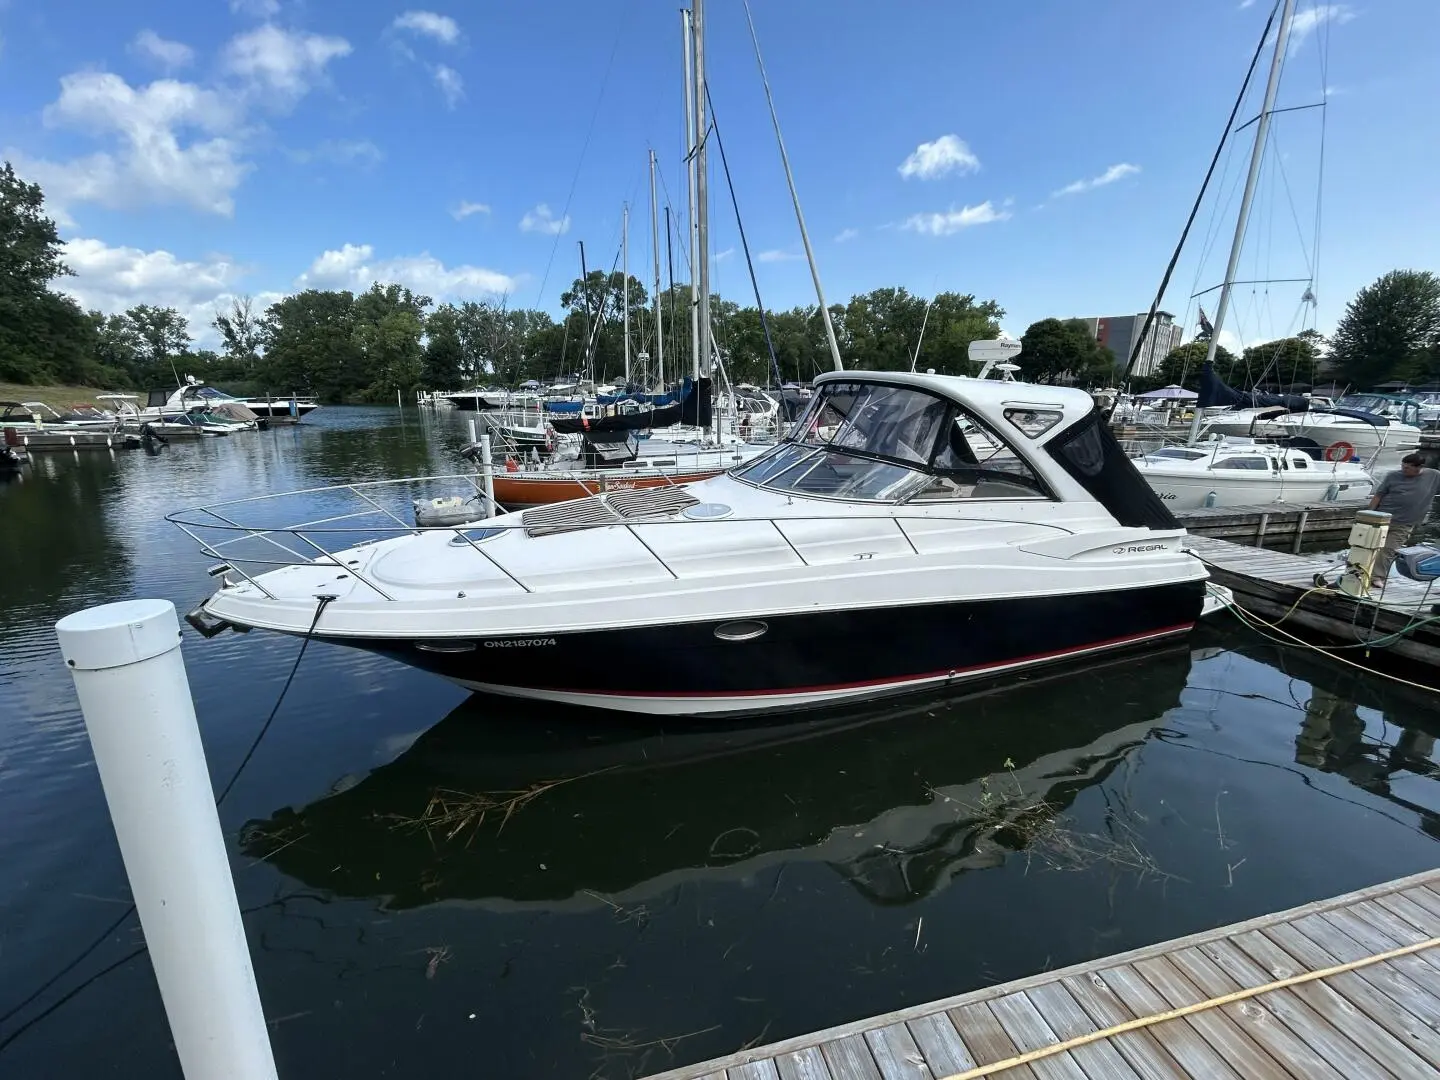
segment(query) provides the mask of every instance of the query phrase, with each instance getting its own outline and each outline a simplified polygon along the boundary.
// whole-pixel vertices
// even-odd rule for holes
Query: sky
[[[0,153],[45,190],[75,274],[62,285],[88,307],[116,311],[140,302],[179,307],[203,345],[215,310],[241,294],[265,303],[304,287],[366,289],[372,280],[398,281],[440,301],[507,297],[510,305],[559,311],[559,293],[579,274],[579,240],[591,268],[617,264],[623,205],[630,204],[630,269],[642,281],[653,276],[647,152],[658,154],[660,202],[685,215],[681,28],[674,0],[499,0],[417,7],[371,0],[131,0],[0,0]],[[998,301],[1015,337],[1037,318],[1126,314],[1148,309],[1260,37],[1272,0],[965,0],[751,0],[755,23],[827,302],[893,284],[923,295],[952,290]],[[1433,0],[1299,1],[1275,118],[1237,277],[1306,280],[1238,286],[1222,340],[1234,347],[1314,327],[1328,333],[1357,289],[1392,268],[1440,269],[1440,63],[1440,4]],[[774,309],[816,303],[740,0],[707,0],[707,79],[763,301]],[[1195,330],[1195,292],[1221,282],[1254,128],[1233,139],[1163,304]],[[722,166],[712,139],[709,178],[714,290],[743,303],[753,296]],[[1258,112],[1267,56],[1240,117]],[[687,280],[686,252],[675,242],[675,278]],[[1312,277],[1317,304],[1300,302]]]

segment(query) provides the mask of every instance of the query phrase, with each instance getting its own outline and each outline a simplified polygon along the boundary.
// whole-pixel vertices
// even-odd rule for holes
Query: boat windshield
[[[818,388],[787,440],[768,453],[734,471],[738,478],[775,490],[853,500],[896,502],[965,498],[1045,498],[1049,494],[1024,459],[1004,439],[952,401],[918,389],[877,384],[835,382]]]

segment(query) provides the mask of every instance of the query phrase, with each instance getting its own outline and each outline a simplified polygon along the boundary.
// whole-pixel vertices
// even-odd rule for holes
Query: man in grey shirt
[[[1440,470],[1424,467],[1424,457],[1413,452],[1402,459],[1400,470],[1388,473],[1372,493],[1368,509],[1390,513],[1391,519],[1385,547],[1377,556],[1371,581],[1372,586],[1383,586],[1397,551],[1407,543],[1414,528],[1424,522],[1430,510],[1434,497],[1440,490]]]

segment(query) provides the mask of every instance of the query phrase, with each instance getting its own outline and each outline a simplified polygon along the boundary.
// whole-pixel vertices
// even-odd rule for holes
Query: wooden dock
[[[3,440],[6,445],[24,448],[31,454],[46,452],[63,452],[79,450],[112,450],[129,449],[139,444],[138,436],[122,432],[89,430],[83,429],[69,430],[57,426],[34,432],[18,431],[12,428],[4,429]]]
[[[1440,1071],[1440,869],[1275,914],[757,1048],[660,1074],[651,1080],[941,1080],[993,1076],[1010,1080],[1209,1080],[1334,1080],[1379,1077],[1434,1078]]]
[[[1176,512],[1175,516],[1192,535],[1237,541],[1256,546],[1280,544],[1298,552],[1305,543],[1334,542],[1340,547],[1344,546],[1358,510],[1365,508],[1366,502],[1290,503],[1274,502],[1266,504],[1192,509]]]
[[[1423,664],[1440,666],[1440,621],[1427,623],[1440,603],[1440,581],[1430,585],[1405,579],[1397,571],[1390,572],[1383,594],[1377,592],[1366,598],[1355,598],[1333,587],[1316,587],[1316,575],[1323,572],[1334,582],[1340,566],[1326,558],[1268,551],[1201,536],[1191,536],[1186,545],[1205,562],[1213,581],[1230,589],[1240,608],[1292,633],[1304,628],[1346,648],[1357,661],[1366,654],[1386,653]],[[1372,649],[1361,647],[1374,642]]]

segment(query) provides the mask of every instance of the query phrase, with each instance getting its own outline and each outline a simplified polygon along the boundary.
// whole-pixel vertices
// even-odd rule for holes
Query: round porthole
[[[764,622],[756,620],[741,620],[721,624],[714,629],[714,636],[722,641],[737,642],[742,642],[756,639],[764,635],[768,630],[768,625]]]
[[[732,508],[726,504],[714,503],[700,503],[685,509],[682,514],[685,518],[693,520],[718,520],[730,516],[733,512]]]

